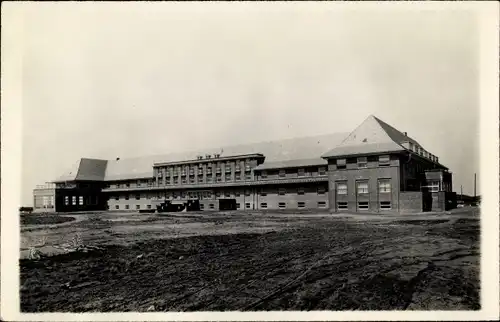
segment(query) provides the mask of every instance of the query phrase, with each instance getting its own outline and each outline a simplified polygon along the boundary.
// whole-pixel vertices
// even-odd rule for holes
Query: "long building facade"
[[[68,173],[54,181],[49,188],[38,188],[34,190],[34,208],[63,212],[95,210],[126,211],[154,210],[161,203],[166,201],[183,204],[195,200],[199,203],[200,210],[207,211],[219,210],[224,201],[232,201],[237,210],[325,210],[331,212],[401,212],[443,211],[456,207],[456,195],[452,190],[452,175],[436,156],[424,149],[418,142],[374,116],[370,116],[351,133],[329,135],[238,146],[200,152],[127,159],[103,160],[82,158]]]

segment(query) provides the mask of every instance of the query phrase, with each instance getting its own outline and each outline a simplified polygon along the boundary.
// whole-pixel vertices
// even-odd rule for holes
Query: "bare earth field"
[[[479,310],[479,216],[476,208],[463,209],[443,214],[383,215],[292,214],[231,212],[158,214],[72,214],[75,220],[52,224],[23,224],[21,230],[21,311],[27,312],[193,311],[262,310]],[[101,246],[100,250],[69,253],[59,247],[73,241],[76,235],[85,245]],[[27,260],[28,247],[36,247],[47,256],[37,260]]]

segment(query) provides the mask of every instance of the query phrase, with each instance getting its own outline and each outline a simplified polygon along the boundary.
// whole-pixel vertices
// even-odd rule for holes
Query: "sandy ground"
[[[157,214],[113,213],[72,215],[77,220],[64,224],[23,226],[21,233],[21,254],[24,258],[30,245],[37,247],[44,253],[51,256],[38,261],[21,260],[21,302],[23,311],[123,311],[272,310],[449,309],[479,309],[479,217],[477,209],[460,209],[448,213],[399,215],[244,213],[246,212]],[[70,243],[77,236],[84,244],[105,247],[104,251],[64,254],[58,246]]]

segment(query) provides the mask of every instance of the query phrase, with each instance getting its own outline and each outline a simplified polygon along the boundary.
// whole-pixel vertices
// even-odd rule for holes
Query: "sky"
[[[264,141],[351,131],[372,114],[414,138],[453,172],[454,191],[472,194],[474,173],[478,173],[478,194],[479,190],[479,99],[478,22],[474,13],[463,10],[429,10],[421,6],[367,6],[295,3],[77,3],[30,3],[23,13],[22,138],[22,203],[32,205],[32,188],[58,177],[82,157],[112,159],[157,154]]]

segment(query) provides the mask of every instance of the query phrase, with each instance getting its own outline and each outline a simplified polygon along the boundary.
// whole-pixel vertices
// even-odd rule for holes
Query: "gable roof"
[[[418,143],[403,133],[372,115],[370,115],[335,148],[322,155],[323,158],[339,157],[342,156],[352,155],[394,152],[407,150],[402,145],[403,143],[408,142],[418,145]]]

